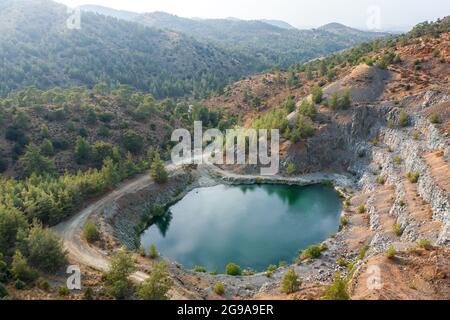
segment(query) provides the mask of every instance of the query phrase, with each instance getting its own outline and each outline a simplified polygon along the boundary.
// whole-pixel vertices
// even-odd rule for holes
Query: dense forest
[[[279,64],[283,69],[295,63],[299,63],[347,48],[359,43],[388,36],[384,33],[366,32],[353,29],[342,25],[334,24],[311,30],[301,30],[290,27],[275,25],[269,21],[248,21],[236,19],[192,19],[184,18],[162,12],[147,13],[141,14],[126,13],[96,6],[86,6],[84,10],[97,12],[137,22],[144,25],[161,29],[177,31],[214,44],[224,49],[230,54],[245,56],[246,65],[252,65],[252,71],[263,70]]]
[[[90,87],[101,81],[112,85],[125,84],[130,85],[139,90],[151,93],[157,98],[178,97],[188,95],[203,96],[220,89],[230,81],[252,71],[240,57],[236,57],[214,46],[175,32],[163,31],[118,19],[89,13],[82,13],[81,29],[68,29],[65,22],[69,16],[65,6],[44,0],[1,0],[0,5],[0,58],[2,62],[0,66],[0,96],[4,96],[10,92],[33,85],[41,89],[82,85]]]

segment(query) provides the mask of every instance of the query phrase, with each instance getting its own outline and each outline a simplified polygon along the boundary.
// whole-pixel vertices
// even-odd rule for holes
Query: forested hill
[[[251,71],[242,60],[212,45],[201,42],[179,33],[159,30],[123,20],[92,13],[82,13],[81,30],[72,30],[67,28],[66,21],[69,15],[65,6],[44,0],[0,0],[0,80],[0,96],[33,85],[44,90],[56,86],[67,87],[82,85],[91,86],[99,82],[128,84],[139,90],[152,93],[156,98],[178,97],[193,93],[198,96],[206,94]]]
[[[350,47],[362,42],[370,41],[376,38],[388,36],[386,34],[356,30],[343,25],[335,24],[330,25],[340,28],[321,28],[309,30],[301,30],[294,28],[283,22],[266,20],[257,20],[251,21],[235,19],[189,19],[162,12],[158,12],[139,14],[115,10],[97,6],[84,6],[83,10],[90,11],[138,22],[144,25],[169,30],[174,30],[205,41],[211,42],[233,53],[244,54],[255,69],[263,69],[278,64],[285,68],[293,64],[300,63]]]

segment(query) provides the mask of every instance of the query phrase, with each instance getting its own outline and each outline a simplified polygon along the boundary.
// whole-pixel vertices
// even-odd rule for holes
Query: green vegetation
[[[398,165],[399,165],[403,162],[402,158],[398,156],[394,156],[393,158],[393,162]]]
[[[396,249],[392,246],[390,246],[386,251],[386,257],[389,259],[393,259],[395,258],[397,253]]]
[[[302,284],[302,282],[298,276],[295,270],[296,269],[290,268],[285,274],[282,279],[281,286],[281,290],[283,293],[290,294],[297,292]]]
[[[286,171],[289,176],[290,176],[294,175],[297,169],[296,168],[295,164],[291,162],[287,165]]]
[[[162,184],[168,181],[168,174],[165,168],[165,164],[164,163],[160,158],[160,157],[159,153],[155,153],[151,166],[151,172],[150,174],[153,179],[158,183]]]
[[[401,224],[398,223],[394,225],[394,232],[398,237],[402,236],[404,229]]]
[[[213,289],[216,294],[220,296],[224,295],[225,291],[225,287],[223,282],[217,282],[214,286],[214,288]]]
[[[89,220],[84,224],[83,231],[83,235],[86,240],[91,243],[98,241],[100,238],[100,233],[96,224],[90,220]]]
[[[104,276],[106,282],[107,288],[108,293],[117,300],[124,299],[131,294],[132,289],[132,285],[128,277],[136,270],[135,263],[131,255],[124,248],[115,253],[111,260],[110,265],[110,269]]]
[[[153,244],[150,245],[149,254],[149,258],[152,259],[157,259],[159,256],[159,254],[157,250],[155,245]]]
[[[435,113],[433,113],[429,118],[430,123],[435,124],[439,124],[441,122],[439,114]]]
[[[408,180],[412,183],[417,183],[420,177],[420,173],[416,172],[409,172],[407,175]]]
[[[319,86],[315,86],[312,91],[312,99],[313,103],[320,104],[322,102],[323,98],[323,92],[321,87]]]
[[[366,212],[366,208],[364,204],[362,204],[357,207],[357,212],[361,214],[365,213]]]
[[[383,185],[385,184],[387,180],[385,176],[383,175],[379,175],[381,176],[378,176],[376,180],[378,184]]]
[[[144,282],[140,288],[138,292],[139,298],[142,300],[151,300],[155,301],[160,300],[167,300],[170,298],[168,293],[171,288],[173,283],[169,275],[166,271],[167,267],[163,261],[152,266],[149,276]]]
[[[410,117],[408,113],[403,110],[400,112],[399,119],[399,124],[401,127],[405,127],[409,125],[410,119]]]
[[[267,277],[271,277],[274,271],[275,272],[278,268],[278,266],[276,265],[269,265],[266,270],[265,272],[265,276]]]
[[[242,273],[241,268],[237,265],[233,263],[229,263],[226,267],[226,271],[224,272],[228,275],[235,276],[240,276]]]
[[[419,239],[417,242],[418,246],[423,249],[428,250],[432,249],[432,246],[431,241],[430,241],[426,239]]]
[[[205,267],[201,266],[195,266],[194,271],[195,272],[202,273],[206,273],[207,271]]]
[[[348,280],[344,277],[340,275],[342,274],[337,273],[334,278],[332,284],[327,287],[324,293],[322,298],[325,300],[350,300],[350,297],[347,290],[348,282]]]
[[[363,260],[365,257],[370,248],[366,245],[367,246],[362,247],[360,251],[359,250],[358,258],[359,260]]]
[[[321,257],[323,251],[324,251],[328,248],[324,245],[312,245],[308,247],[308,248],[301,252],[300,256],[299,257],[299,261],[304,261],[310,259],[316,259]]]
[[[14,279],[27,283],[31,283],[35,281],[38,277],[38,273],[32,268],[29,265],[27,260],[22,254],[20,251],[16,251],[16,252],[13,257],[13,259],[11,265],[11,274],[13,275]]]

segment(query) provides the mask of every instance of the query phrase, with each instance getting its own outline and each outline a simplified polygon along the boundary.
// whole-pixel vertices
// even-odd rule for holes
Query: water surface
[[[179,202],[172,206],[167,214],[155,222],[141,237],[142,244],[148,249],[153,243],[162,255],[180,263],[187,268],[198,266],[206,267],[208,271],[224,272],[227,263],[233,262],[245,268],[263,272],[269,264],[277,264],[281,261],[291,262],[301,250],[312,244],[319,243],[338,230],[341,207],[341,201],[334,189],[321,185],[303,187],[297,186],[270,185],[234,186],[219,185],[214,187],[193,190]]]

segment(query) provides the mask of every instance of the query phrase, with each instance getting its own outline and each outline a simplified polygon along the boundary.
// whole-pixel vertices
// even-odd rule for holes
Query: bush
[[[31,227],[29,235],[26,240],[28,249],[30,264],[43,271],[50,272],[54,272],[58,270],[67,263],[67,253],[63,248],[62,241],[48,229],[44,229],[41,224],[35,221]]]
[[[288,165],[286,171],[287,169],[287,173],[290,177],[291,176],[296,172],[296,168],[295,163],[294,165],[291,161]]]
[[[402,236],[404,230],[402,226],[403,225],[396,223],[398,224],[395,224],[394,228],[394,232],[398,237]]]
[[[346,267],[347,265],[347,261],[345,259],[341,258],[340,257],[337,261],[337,265],[340,267]]]
[[[359,205],[357,209],[358,213],[362,214],[366,212],[366,208],[364,204],[360,204],[362,205]]]
[[[48,292],[50,288],[50,283],[46,280],[41,278],[36,281],[36,286],[40,289],[44,291]]]
[[[54,147],[52,141],[48,139],[46,139],[42,142],[41,147],[41,151],[43,155],[48,156],[53,156],[54,154]]]
[[[386,253],[386,257],[389,259],[393,259],[395,258],[397,253],[396,249],[392,246],[391,246],[387,249]]]
[[[285,274],[282,279],[281,288],[282,293],[291,294],[297,292],[300,288],[302,282],[295,271],[295,269],[291,268]]]
[[[433,124],[439,124],[440,122],[440,118],[439,114],[435,113],[434,113],[430,116],[429,121]]]
[[[312,245],[306,249],[301,253],[300,257],[300,261],[303,261],[309,259],[316,259],[320,257],[321,257],[323,249],[318,245]]]
[[[399,165],[401,164],[403,160],[398,156],[395,156],[393,159],[394,163],[398,165]]]
[[[140,288],[138,294],[141,300],[168,300],[169,298],[168,293],[172,286],[172,281],[169,276],[166,270],[166,265],[162,262],[153,266],[148,277]]]
[[[274,271],[276,271],[278,268],[278,266],[274,265],[269,265],[267,269],[266,268],[265,276],[267,277],[271,277]]]
[[[217,282],[214,286],[214,291],[216,294],[220,296],[224,295],[225,291],[225,288],[223,282]]]
[[[24,290],[26,287],[26,283],[20,280],[16,280],[14,283],[14,287],[18,290]]]
[[[116,299],[123,299],[127,297],[130,291],[131,286],[129,281],[129,277],[135,270],[135,263],[132,257],[124,248],[115,253],[111,260],[110,267],[109,271],[105,275],[106,284],[108,293]]]
[[[316,86],[313,88],[312,95],[312,101],[317,104],[321,103],[323,99],[323,92],[321,87],[320,86]]]
[[[129,151],[135,154],[139,153],[141,151],[144,144],[144,138],[140,133],[130,130],[129,130],[122,137],[125,148]]]
[[[359,260],[363,260],[365,257],[370,248],[367,245],[365,246],[359,251],[358,258]]]
[[[155,245],[153,244],[151,244],[149,250],[149,255],[150,259],[157,259],[159,256],[159,254],[157,250]]]
[[[386,177],[381,175],[379,176],[378,176],[376,181],[377,181],[378,184],[383,185],[386,183]]]
[[[401,127],[405,127],[408,126],[409,122],[409,115],[405,111],[401,111],[399,117],[399,124]]]
[[[9,294],[6,288],[1,284],[0,285],[0,299],[3,299],[9,295]]]
[[[339,274],[336,274],[331,285],[327,287],[323,295],[323,299],[326,300],[350,300],[350,297],[347,291],[347,287],[348,283],[347,279],[343,277],[338,273]]]
[[[90,220],[89,220],[84,224],[83,231],[83,235],[86,240],[90,243],[92,243],[98,241],[100,238],[100,233],[96,224]]]
[[[407,174],[407,177],[410,182],[415,184],[416,183],[417,183],[420,177],[420,173],[417,172],[413,173],[411,172]]]
[[[432,249],[432,246],[431,241],[430,241],[426,239],[421,239],[417,241],[418,246],[423,249],[428,250]]]
[[[349,222],[348,223],[348,218],[345,216],[341,216],[340,219],[340,226],[343,227],[347,226]]]
[[[138,254],[142,257],[146,257],[146,251],[144,246],[142,245],[141,244],[137,251]]]
[[[61,297],[66,297],[70,294],[70,290],[66,287],[64,286],[60,286],[58,289],[58,295]]]
[[[224,272],[228,275],[235,276],[240,276],[242,273],[241,268],[237,265],[233,263],[229,263],[226,267],[226,272]]]
[[[205,267],[201,266],[195,266],[194,271],[195,272],[202,273],[206,273],[207,271]]]
[[[168,174],[165,168],[164,162],[160,159],[160,157],[159,153],[155,153],[151,166],[151,172],[150,174],[153,179],[155,179],[156,182],[160,184],[167,182],[168,178]]]
[[[16,280],[19,280],[27,283],[31,283],[35,281],[38,277],[38,273],[28,265],[28,261],[27,260],[22,254],[20,251],[16,251],[13,257],[13,259],[11,265],[11,273]]]
[[[90,287],[89,287],[84,291],[83,298],[85,300],[94,300],[94,292],[92,288]]]
[[[41,154],[40,150],[37,146],[33,144],[29,144],[26,149],[25,154],[19,159],[24,168],[27,175],[30,175],[34,173],[39,174],[43,174],[47,173],[50,174],[54,173],[55,168],[53,162],[49,159]]]

